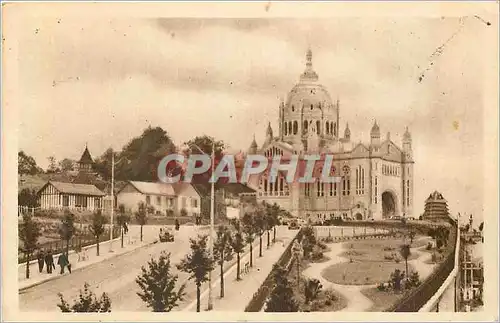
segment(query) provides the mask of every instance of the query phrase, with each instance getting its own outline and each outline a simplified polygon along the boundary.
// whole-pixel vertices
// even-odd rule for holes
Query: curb
[[[146,247],[157,243],[154,241],[145,244],[133,249],[120,254],[115,254],[112,256],[108,258],[98,262],[90,264],[86,266],[76,268],[71,272],[78,272],[82,270],[96,265],[104,261],[115,258],[119,256],[126,255],[131,253],[143,247]],[[18,289],[18,292],[22,292],[47,282],[63,277],[69,275],[69,273],[66,273],[68,274],[52,276],[40,281]]]

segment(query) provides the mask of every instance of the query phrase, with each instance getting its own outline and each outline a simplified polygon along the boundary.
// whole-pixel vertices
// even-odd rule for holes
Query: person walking
[[[60,274],[64,274],[64,270],[68,264],[68,261],[65,253],[61,253],[58,258],[58,264],[60,267]]]
[[[52,274],[52,270],[55,269],[54,259],[53,258],[52,252],[50,249],[45,255],[45,262],[48,274]]]
[[[37,258],[39,269],[39,273],[42,273],[44,265],[45,259],[44,251],[41,249],[39,249],[37,254]]]

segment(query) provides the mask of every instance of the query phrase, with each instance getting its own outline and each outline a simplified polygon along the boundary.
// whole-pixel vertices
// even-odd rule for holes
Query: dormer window
[[[294,105],[292,105],[292,112],[294,112],[294,109],[295,111]]]

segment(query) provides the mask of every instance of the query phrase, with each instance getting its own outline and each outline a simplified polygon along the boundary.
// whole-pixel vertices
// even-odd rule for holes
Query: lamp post
[[[114,207],[114,167],[115,163],[114,158],[114,152],[112,149],[112,162],[111,169],[112,167],[111,176],[111,201],[110,220],[110,247],[109,252],[113,252],[113,246],[112,248],[113,242],[113,227]]]

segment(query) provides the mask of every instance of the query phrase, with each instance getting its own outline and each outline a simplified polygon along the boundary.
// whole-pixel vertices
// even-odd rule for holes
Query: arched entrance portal
[[[382,194],[382,217],[383,219],[387,219],[391,217],[392,216],[396,215],[396,199],[393,193],[387,191]]]
[[[356,220],[363,220],[363,217],[361,213],[357,213],[355,216]]]

